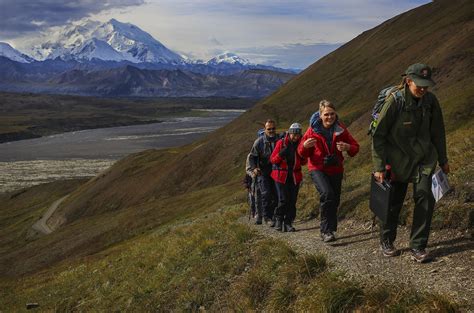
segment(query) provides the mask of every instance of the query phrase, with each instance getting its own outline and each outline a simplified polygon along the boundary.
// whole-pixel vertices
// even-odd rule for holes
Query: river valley
[[[205,116],[179,117],[164,118],[161,123],[95,129],[63,133],[50,136],[0,144],[0,192],[6,192],[59,179],[91,177],[106,169],[119,159],[129,154],[149,149],[157,149],[183,145],[194,141],[228,123],[241,114],[244,110],[205,110]]]

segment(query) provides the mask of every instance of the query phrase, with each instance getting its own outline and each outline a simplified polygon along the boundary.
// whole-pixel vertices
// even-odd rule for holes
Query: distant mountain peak
[[[251,65],[250,61],[237,55],[237,54],[230,52],[225,52],[223,53],[218,55],[208,61],[207,60],[207,64],[212,65],[217,65],[222,63],[235,64],[247,65]]]
[[[83,60],[87,60],[98,59],[108,61],[122,61],[125,57],[120,53],[113,49],[107,42],[94,38],[88,40],[82,45],[78,47],[78,51],[74,53],[76,59]]]
[[[55,33],[49,35],[50,40],[33,48],[33,55],[40,59],[54,59],[58,57],[65,60],[71,59],[80,60],[98,58],[103,60],[126,61],[137,63],[147,62],[152,63],[179,64],[185,60],[178,54],[170,50],[154,38],[149,34],[133,24],[120,22],[115,19],[110,19],[108,22],[102,23],[90,20],[85,20],[79,23],[74,23],[60,29]],[[102,43],[106,43],[109,47],[106,46]],[[91,54],[87,55],[88,50]]]
[[[2,56],[17,62],[24,63],[29,63],[35,60],[32,59],[32,58],[26,55],[15,49],[10,45],[9,44],[4,42],[0,42],[0,56]]]

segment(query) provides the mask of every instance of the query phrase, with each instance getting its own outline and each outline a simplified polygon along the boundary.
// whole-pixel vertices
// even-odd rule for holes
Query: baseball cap
[[[417,87],[433,87],[436,83],[432,80],[431,75],[432,77],[432,72],[431,68],[427,65],[426,64],[416,63],[417,64],[413,64],[408,67],[405,73],[406,76],[413,80]]]

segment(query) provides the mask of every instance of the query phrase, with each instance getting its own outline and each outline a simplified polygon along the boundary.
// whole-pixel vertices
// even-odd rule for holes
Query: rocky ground
[[[359,280],[363,284],[370,284],[378,281],[390,283],[405,284],[413,286],[418,290],[442,294],[463,305],[463,309],[474,313],[474,241],[471,233],[454,230],[436,230],[431,233],[429,249],[434,259],[431,263],[420,264],[411,260],[408,247],[409,233],[409,227],[399,227],[396,245],[403,253],[397,257],[387,258],[382,256],[379,245],[378,232],[378,227],[371,228],[371,223],[363,224],[353,221],[344,221],[339,224],[336,241],[331,243],[323,243],[320,238],[319,225],[319,220],[301,221],[294,223],[297,231],[293,233],[284,233],[278,232],[266,225],[254,225],[254,221],[242,217],[241,221],[248,224],[261,234],[286,241],[299,252],[306,253],[321,253],[326,255],[331,267],[337,271],[343,271],[347,277]]]

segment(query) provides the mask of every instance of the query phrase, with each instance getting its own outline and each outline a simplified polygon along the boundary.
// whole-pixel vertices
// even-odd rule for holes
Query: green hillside
[[[473,165],[469,160],[474,156],[471,142],[474,92],[473,31],[473,4],[469,1],[439,1],[416,9],[396,17],[361,35],[313,65],[232,123],[192,145],[168,151],[150,151],[124,159],[105,174],[80,188],[56,214],[56,224],[69,223],[86,216],[125,210],[167,197],[184,195],[192,191],[224,185],[236,186],[242,175],[244,161],[260,123],[269,117],[276,119],[283,130],[292,122],[297,121],[307,125],[307,120],[321,98],[331,99],[336,105],[341,118],[362,145],[361,153],[354,159],[347,162],[346,192],[356,192],[350,198],[364,199],[367,193],[367,180],[370,170],[369,138],[366,134],[370,110],[379,90],[388,85],[398,83],[403,72],[409,64],[421,61],[432,65],[438,84],[434,90],[441,102],[447,126],[450,163],[453,171],[452,182],[456,189],[452,205],[462,206],[466,197],[472,190]]]
[[[135,262],[151,250],[166,250],[170,247],[152,245],[155,234],[179,222],[186,223],[192,221],[189,228],[178,232],[206,231],[207,226],[216,225],[223,233],[238,226],[226,225],[228,220],[239,215],[233,211],[221,219],[212,217],[218,209],[231,207],[243,214],[242,203],[245,199],[240,182],[243,175],[245,157],[262,122],[268,118],[275,118],[282,130],[297,120],[305,125],[321,99],[329,99],[337,106],[340,117],[361,144],[360,154],[347,162],[341,209],[342,216],[365,220],[370,217],[368,209],[368,179],[370,171],[370,142],[366,134],[370,110],[379,90],[388,85],[397,84],[407,66],[416,62],[424,62],[434,67],[434,78],[438,83],[434,91],[441,103],[447,127],[448,152],[452,173],[450,177],[454,190],[437,208],[433,227],[472,227],[473,176],[474,172],[473,118],[474,104],[474,2],[467,1],[436,1],[400,15],[364,33],[314,64],[233,122],[199,141],[184,147],[159,151],[151,150],[130,156],[116,163],[112,168],[77,188],[55,213],[49,223],[56,231],[47,236],[6,244],[0,257],[0,267],[7,276],[16,277],[45,268],[45,274],[31,278],[35,285],[61,289],[74,288],[53,275],[68,275],[68,267],[79,272],[70,276],[76,280],[96,269],[102,273],[108,265],[120,269],[118,258],[111,260],[106,256],[123,253],[137,256],[129,264]],[[15,232],[24,232],[46,206],[34,197],[23,198],[23,207],[35,206],[36,216],[6,212],[21,199],[20,195],[16,197],[4,196],[0,202],[0,213],[17,221]],[[300,218],[310,217],[315,214],[317,200],[313,186],[309,183],[302,187],[298,205]],[[248,285],[239,264],[227,264],[229,271],[245,281],[220,282],[227,287],[209,297],[236,295],[245,298],[237,291]],[[371,293],[360,292],[342,282],[341,288],[355,300],[342,309],[370,306]],[[263,282],[271,294],[276,294],[278,280],[273,276]],[[150,263],[168,265],[161,255],[152,262],[145,257],[143,271],[147,271]],[[247,240],[257,240],[239,229],[242,237],[235,239],[248,249]],[[162,309],[186,308],[186,303],[209,303],[210,299],[187,299],[182,306]],[[59,307],[68,311],[82,300],[69,297],[72,304],[62,303]],[[152,298],[143,287],[137,297],[145,302]],[[185,251],[176,252],[178,259],[194,251],[192,247],[184,246]],[[385,294],[392,304],[400,302],[389,295],[391,291],[379,291],[378,296]],[[253,264],[275,268],[280,265],[249,262]],[[87,278],[81,288],[94,283],[93,278]],[[419,305],[428,301],[424,298],[407,305]],[[15,289],[32,283],[27,280],[22,280]],[[121,303],[128,302],[119,295],[111,295]],[[201,275],[220,275],[219,269]],[[288,295],[295,310],[299,306],[291,300],[297,295]],[[240,310],[260,309],[249,304]],[[170,274],[165,271],[160,274],[165,282]],[[202,254],[215,255],[203,246]],[[209,246],[220,247],[216,238]],[[258,259],[264,255],[261,251],[253,256]],[[163,240],[179,240],[167,236],[163,235]],[[289,282],[303,287],[305,282]],[[152,291],[159,284],[151,281]],[[157,300],[150,307],[160,307]],[[199,274],[190,273],[186,280]],[[65,190],[55,198],[51,202],[65,194]],[[221,308],[233,307],[231,302]],[[276,309],[268,303],[267,310]],[[181,282],[177,288],[190,283]],[[192,287],[185,290],[192,295]],[[318,295],[324,299],[332,295]],[[44,197],[45,191],[36,191]],[[30,295],[40,292],[32,289]],[[85,295],[85,301],[94,297]],[[185,264],[183,268],[195,268]],[[321,290],[314,287],[315,294]],[[92,307],[87,303],[85,310]],[[80,262],[87,262],[80,268]],[[409,209],[404,216],[409,217]]]

